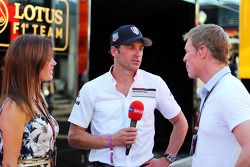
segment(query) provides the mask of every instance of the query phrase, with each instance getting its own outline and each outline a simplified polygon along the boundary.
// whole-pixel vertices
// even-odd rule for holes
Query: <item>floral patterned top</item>
[[[53,130],[52,128],[54,128],[55,133],[55,137],[56,137],[59,131],[59,127],[55,119],[50,115],[49,116],[49,120],[42,115],[37,114],[25,125],[23,134],[22,145],[20,154],[19,159],[22,160],[26,160],[30,159],[37,158],[51,157],[53,153],[54,149],[55,139],[54,141]],[[2,138],[1,129],[0,131],[0,156],[2,156],[3,152],[3,143],[4,145]],[[1,112],[3,107],[2,105],[0,112]],[[0,162],[0,167],[1,167],[1,160]]]

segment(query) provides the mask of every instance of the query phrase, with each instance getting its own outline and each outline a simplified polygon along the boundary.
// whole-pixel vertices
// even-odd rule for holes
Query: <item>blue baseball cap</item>
[[[118,46],[122,44],[130,44],[136,41],[140,40],[142,41],[144,46],[151,46],[152,44],[152,40],[148,38],[144,37],[143,36],[139,29],[136,26],[132,25],[125,25],[120,27],[113,32],[112,33],[110,39],[110,46]]]

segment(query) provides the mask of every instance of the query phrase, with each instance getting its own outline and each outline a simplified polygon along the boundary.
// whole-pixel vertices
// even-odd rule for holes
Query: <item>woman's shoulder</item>
[[[22,120],[27,123],[29,119],[30,119],[28,114],[17,104],[14,100],[10,98],[7,98],[2,101],[0,111],[0,121],[1,123],[4,119],[7,120],[8,120],[14,123],[15,121],[20,122]]]
[[[2,101],[0,103],[0,113],[4,111],[9,109],[10,108],[16,107],[16,105],[15,100],[14,102],[11,98],[7,97],[8,98],[2,99]]]
[[[1,99],[0,103],[1,109],[7,104],[5,103],[9,103],[12,99],[8,97],[5,97],[7,98]]]
[[[1,112],[3,112],[7,110],[9,112],[13,111],[17,111],[21,110],[19,111],[23,110],[21,108],[17,103],[17,102],[12,99],[8,97],[3,100],[2,101],[0,105],[1,105]]]

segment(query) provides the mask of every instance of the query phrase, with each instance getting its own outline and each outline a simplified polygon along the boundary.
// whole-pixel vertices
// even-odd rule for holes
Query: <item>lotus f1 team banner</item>
[[[0,0],[0,47],[8,47],[10,42],[18,35],[30,33],[48,37],[54,41],[54,51],[65,51],[68,47],[68,40],[69,8],[69,4],[67,0],[58,0],[36,1],[2,0]]]

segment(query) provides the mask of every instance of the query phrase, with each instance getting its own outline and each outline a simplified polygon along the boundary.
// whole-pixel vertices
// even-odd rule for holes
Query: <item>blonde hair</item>
[[[183,36],[185,42],[189,39],[190,39],[194,47],[198,50],[198,49],[201,45],[205,45],[209,50],[212,56],[216,59],[223,63],[228,64],[228,56],[230,48],[229,37],[227,33],[223,30],[223,28],[217,25],[213,24],[204,24],[193,28],[187,33]]]

